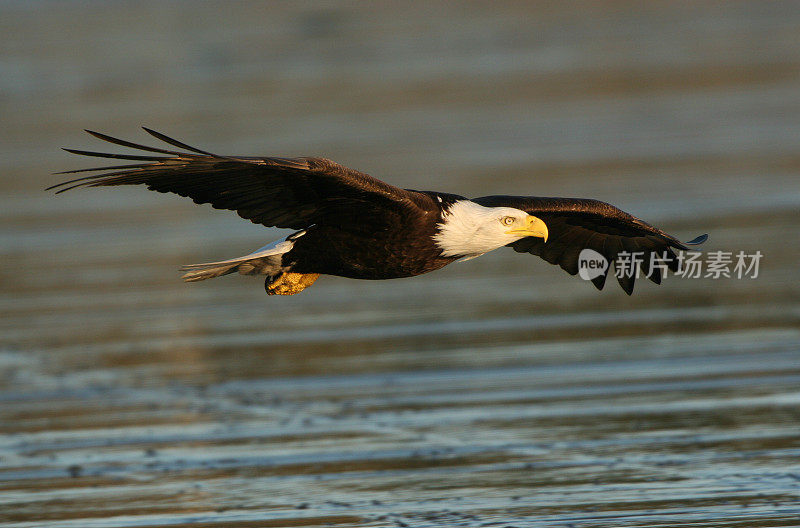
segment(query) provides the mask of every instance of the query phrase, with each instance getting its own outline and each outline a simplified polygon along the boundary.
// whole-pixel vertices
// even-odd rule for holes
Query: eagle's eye
[[[512,217],[510,216],[506,216],[501,219],[501,223],[506,226],[508,226],[512,225],[515,221],[516,220]]]

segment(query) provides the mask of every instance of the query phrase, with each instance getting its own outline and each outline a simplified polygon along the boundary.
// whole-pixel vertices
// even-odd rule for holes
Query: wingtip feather
[[[600,291],[602,291],[604,287],[606,281],[608,270],[603,274],[591,279],[592,284]]]
[[[191,151],[200,154],[215,157],[219,157],[212,153],[188,145],[182,142],[147,127],[142,126],[142,128],[145,132],[158,139],[173,146]]]
[[[708,234],[703,234],[699,236],[690,241],[684,243],[687,245],[698,245],[702,244],[708,240]]]

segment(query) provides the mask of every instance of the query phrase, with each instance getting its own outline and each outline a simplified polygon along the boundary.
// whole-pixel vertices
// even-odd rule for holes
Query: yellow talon
[[[266,286],[266,290],[269,295],[293,295],[298,293],[310,286],[319,278],[320,274],[314,273],[305,274],[289,272],[282,273],[270,283]]]

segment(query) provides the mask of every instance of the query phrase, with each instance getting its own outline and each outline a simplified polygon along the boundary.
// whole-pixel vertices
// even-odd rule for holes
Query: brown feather
[[[154,191],[172,193],[191,198],[197,203],[208,203],[217,208],[234,210],[242,217],[263,225],[300,229],[320,220],[323,216],[345,212],[367,205],[372,210],[383,208],[409,209],[416,207],[420,194],[398,188],[323,158],[241,157],[220,156],[188,145],[153,130],[144,128],[147,133],[173,146],[191,151],[187,153],[141,145],[93,131],[86,131],[98,139],[125,147],[164,154],[169,156],[149,156],[133,154],[119,154],[71,149],[67,152],[88,156],[151,162],[145,163],[82,169],[67,172],[100,172],[95,174],[62,182],[48,188],[63,192],[74,188],[141,184]]]

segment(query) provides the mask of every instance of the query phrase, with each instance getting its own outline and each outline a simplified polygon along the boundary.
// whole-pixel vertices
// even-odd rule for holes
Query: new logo
[[[578,275],[584,280],[591,280],[604,274],[609,266],[609,261],[600,253],[588,248],[581,250],[578,259]]]

